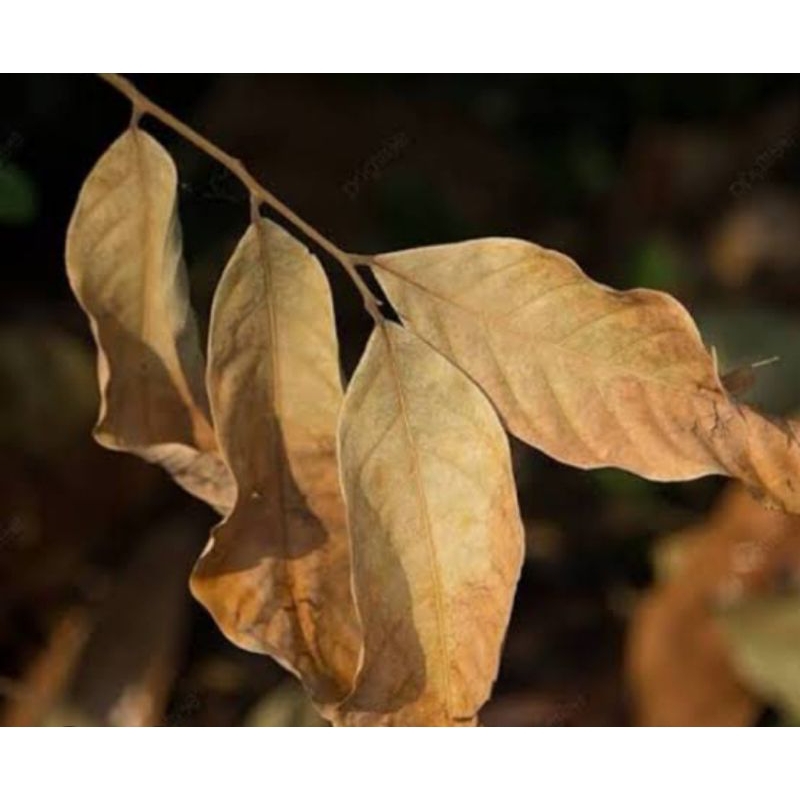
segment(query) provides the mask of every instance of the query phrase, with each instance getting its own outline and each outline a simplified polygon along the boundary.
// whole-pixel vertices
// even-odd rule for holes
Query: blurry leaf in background
[[[734,615],[751,603],[764,601],[800,570],[800,518],[766,508],[740,487],[730,486],[707,521],[668,537],[656,550],[658,584],[648,592],[636,610],[629,631],[627,663],[636,723],[646,725],[752,725],[762,704],[774,698],[763,691],[764,682],[752,681],[748,670],[735,670],[735,656],[716,611],[721,608]],[[789,635],[785,646],[792,647],[792,632],[780,615],[773,623]],[[775,605],[772,610],[782,616],[783,608]]]
[[[653,591],[639,604],[629,630],[628,671],[632,697],[634,724],[646,726],[737,726],[753,724],[758,714],[759,704],[732,672],[724,643],[711,618],[706,599],[700,598],[676,583]]]
[[[726,637],[734,668],[741,679],[765,700],[785,713],[788,719],[796,723],[800,722],[800,594],[796,585],[794,592],[749,600],[739,604],[734,604],[720,611],[718,617]],[[793,579],[797,585],[800,576],[800,563]],[[800,536],[800,528],[796,535]]]
[[[328,725],[324,718],[318,713],[301,684],[293,680],[289,680],[282,683],[258,702],[249,712],[244,722],[244,726],[267,727],[323,727]]]
[[[39,200],[37,188],[33,179],[23,169],[12,163],[5,163],[0,160],[0,225],[24,225],[33,221],[38,214]]]

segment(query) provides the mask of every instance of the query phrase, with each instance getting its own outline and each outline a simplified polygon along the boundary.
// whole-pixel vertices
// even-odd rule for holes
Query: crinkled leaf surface
[[[522,559],[523,536],[506,436],[489,402],[467,377],[415,335],[392,323],[384,323],[374,331],[347,391],[339,432],[340,465],[352,540],[354,590],[365,639],[362,661],[354,692],[343,705],[341,722],[359,725],[474,725],[480,708],[488,698],[496,673]]]
[[[687,311],[669,295],[649,290],[615,291],[589,280],[572,260],[554,251],[515,239],[492,238],[380,255],[374,259],[375,274],[400,315],[413,330],[471,376],[491,398],[510,432],[559,460],[583,468],[614,466],[657,480],[686,480],[713,473],[735,476],[788,511],[800,511],[800,450],[797,423],[772,421],[730,398],[721,385],[714,363]]]
[[[207,382],[213,419],[223,457],[235,478],[238,496],[231,512],[214,530],[209,545],[195,568],[191,586],[196,597],[208,608],[224,633],[242,648],[271,655],[302,679],[314,699],[322,705],[340,700],[352,688],[360,642],[351,593],[348,537],[336,463],[336,427],[342,399],[337,346],[330,289],[321,266],[305,247],[277,225],[263,219],[251,224],[224,270],[214,298],[210,327]]]
[[[176,202],[177,173],[171,157],[150,135],[133,127],[114,142],[93,168],[82,187],[69,228],[66,249],[67,270],[72,289],[89,318],[98,349],[98,373],[102,402],[94,437],[107,448],[128,451],[165,467],[182,487],[224,512],[233,500],[233,483],[217,453],[203,382],[203,362],[194,317],[190,306]]]

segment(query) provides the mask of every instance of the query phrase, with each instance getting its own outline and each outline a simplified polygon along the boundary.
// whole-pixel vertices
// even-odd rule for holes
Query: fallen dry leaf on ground
[[[183,488],[224,512],[233,502],[233,484],[217,454],[213,431],[209,422],[203,380],[203,363],[189,297],[176,204],[177,176],[173,161],[165,149],[145,132],[132,127],[113,143],[96,164],[83,184],[69,228],[66,249],[67,272],[73,291],[89,317],[97,345],[101,406],[94,437],[107,448],[128,451],[164,467]]]
[[[428,247],[376,256],[370,263],[392,304],[410,327],[476,381],[494,403],[510,432],[559,460],[582,468],[616,466],[655,480],[688,480],[712,473],[735,476],[788,511],[800,511],[800,452],[797,423],[772,421],[730,398],[722,387],[712,359],[687,311],[670,295],[649,290],[615,291],[589,280],[568,256],[515,239],[490,238],[450,245]]]
[[[344,506],[339,487],[336,457],[336,428],[342,397],[331,293],[320,264],[305,247],[277,225],[263,218],[250,225],[225,269],[214,299],[210,325],[207,385],[220,448],[237,484],[237,500],[230,514],[217,527],[192,576],[192,593],[208,608],[224,633],[242,648],[271,655],[302,679],[318,703],[339,701],[352,687],[360,641],[350,589],[350,567]]]
[[[340,427],[340,461],[353,549],[353,586],[365,636],[364,653],[355,689],[342,708],[344,723],[363,725],[474,725],[480,707],[488,698],[496,673],[522,559],[523,539],[507,440],[490,404],[469,379],[417,337],[394,323],[384,323],[374,331],[347,391]]]

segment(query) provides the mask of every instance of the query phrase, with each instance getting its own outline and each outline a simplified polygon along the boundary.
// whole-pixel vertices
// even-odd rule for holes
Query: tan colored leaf
[[[706,522],[670,537],[676,541],[669,545],[671,567],[662,583],[649,592],[636,611],[629,632],[627,665],[636,721],[645,725],[745,725],[754,723],[761,705],[758,683],[745,680],[746,674],[736,669],[735,656],[720,619],[720,607],[731,605],[730,615],[736,616],[736,606],[751,604],[773,592],[787,571],[800,569],[800,519],[768,509],[752,498],[743,488],[733,486]]]
[[[82,187],[68,231],[66,249],[67,272],[73,291],[89,318],[98,349],[98,374],[102,401],[94,437],[107,448],[132,452],[167,469],[183,488],[223,511],[232,504],[234,485],[217,454],[213,430],[209,422],[203,380],[203,362],[189,298],[176,205],[177,174],[169,154],[147,133],[133,127],[124,133],[98,161]]]
[[[353,547],[353,586],[366,640],[356,688],[343,707],[343,723],[361,725],[474,725],[478,711],[489,696],[496,673],[522,559],[523,539],[507,440],[491,405],[469,379],[413,334],[394,324],[386,323],[374,331],[348,389],[339,431],[340,465]]]
[[[230,639],[242,648],[270,654],[302,679],[318,703],[337,702],[351,689],[360,641],[350,589],[349,546],[336,462],[336,429],[342,394],[330,288],[320,265],[307,249],[276,224],[262,219],[249,227],[226,267],[216,291],[211,317],[207,382],[213,417],[222,454],[238,484],[234,509],[216,529],[192,576],[192,589]]]
[[[650,290],[615,291],[591,281],[568,257],[520,240],[495,238],[380,255],[374,259],[375,273],[395,308],[411,328],[472,377],[491,398],[510,432],[559,460],[583,468],[614,466],[657,480],[685,480],[711,474],[735,476],[786,509],[800,512],[800,452],[797,423],[770,421],[727,395],[689,313],[671,296]]]

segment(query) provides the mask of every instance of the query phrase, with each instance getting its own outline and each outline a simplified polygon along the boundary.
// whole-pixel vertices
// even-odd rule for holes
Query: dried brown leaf
[[[522,559],[523,539],[507,440],[491,405],[472,382],[420,339],[396,324],[386,323],[374,331],[348,389],[339,431],[340,462],[353,548],[353,587],[366,642],[355,690],[342,707],[342,723],[360,725],[475,725],[478,711],[489,695],[496,673]]]
[[[760,707],[758,696],[738,674],[718,612],[720,605],[747,603],[751,599],[767,596],[781,584],[787,572],[800,569],[800,522],[797,517],[767,509],[740,487],[732,487],[706,522],[674,535],[680,552],[666,580],[647,594],[634,615],[629,633],[627,667],[637,723],[648,725],[745,725],[754,723]]]
[[[620,467],[654,480],[686,480],[714,473],[735,476],[788,511],[800,511],[800,452],[797,423],[770,420],[730,398],[721,384],[712,359],[687,311],[669,295],[649,290],[615,291],[592,281],[566,256],[521,240],[494,238],[380,255],[374,259],[375,273],[395,308],[411,328],[472,377],[490,397],[510,432],[561,461],[583,468]]]
[[[101,406],[94,437],[107,448],[131,452],[164,467],[183,488],[224,512],[233,500],[233,483],[217,454],[203,383],[203,361],[189,299],[176,204],[177,173],[169,153],[146,133],[133,127],[116,140],[95,165],[82,187],[68,231],[66,249],[67,272],[73,291],[89,318],[98,349],[98,375],[101,393]]]
[[[711,599],[698,597],[676,582],[653,591],[642,603],[635,615],[630,632],[627,673],[631,690],[634,719],[639,726],[740,726],[752,724],[758,715],[759,703],[732,670],[724,637],[714,619],[710,606]]]
[[[225,269],[214,298],[210,329],[207,383],[215,427],[224,458],[236,480],[237,499],[231,512],[216,529],[191,578],[194,595],[208,608],[224,633],[242,648],[271,655],[303,680],[317,703],[338,702],[352,687],[360,640],[350,588],[349,546],[336,462],[336,426],[342,400],[337,344],[330,291],[323,269],[305,247],[277,225],[264,219],[250,225]]]

